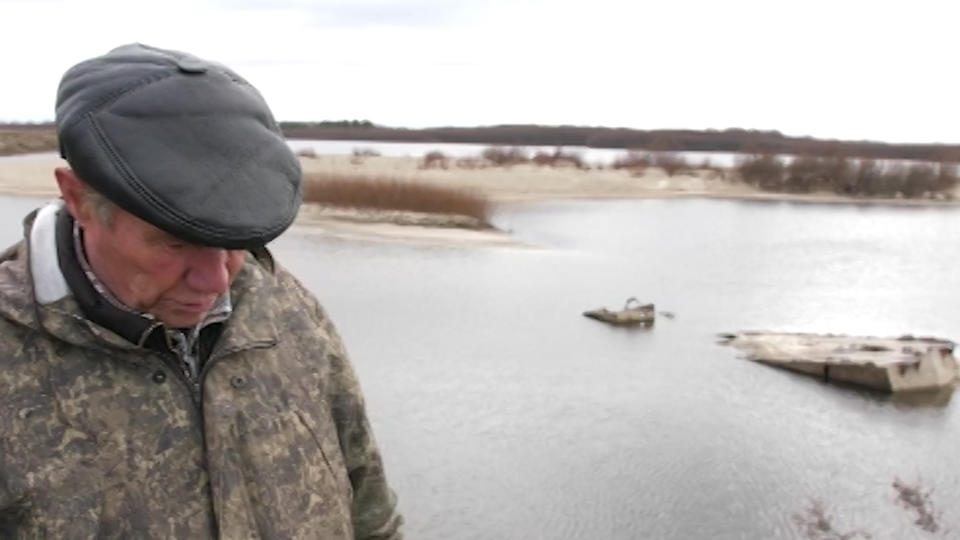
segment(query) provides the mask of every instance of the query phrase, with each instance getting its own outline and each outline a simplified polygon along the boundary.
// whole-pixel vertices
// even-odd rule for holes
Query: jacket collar
[[[120,303],[105,288],[102,293],[97,287],[96,277],[84,270],[82,262],[84,257],[82,250],[74,236],[75,224],[70,214],[61,207],[55,213],[53,223],[55,230],[55,246],[33,244],[35,256],[31,263],[31,270],[38,292],[47,287],[42,280],[46,274],[59,274],[57,281],[63,280],[87,319],[112,331],[132,343],[142,346],[153,332],[160,330],[162,325],[154,317],[136,312]],[[46,211],[48,207],[40,211],[31,234],[32,241],[36,231],[49,227]],[[41,259],[49,257],[48,251],[56,251],[56,270],[45,271]],[[37,294],[37,302],[43,304],[41,297]]]

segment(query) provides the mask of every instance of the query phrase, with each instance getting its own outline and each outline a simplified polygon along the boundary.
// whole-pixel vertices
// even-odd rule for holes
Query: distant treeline
[[[873,159],[906,159],[930,161],[960,161],[960,145],[924,144],[891,144],[868,141],[844,141],[785,136],[779,132],[738,129],[696,131],[692,130],[641,130],[622,128],[522,125],[504,125],[481,127],[450,127],[411,129],[376,126],[365,120],[332,122],[280,122],[287,137],[296,139],[394,141],[436,143],[467,143],[506,146],[534,145],[543,146],[583,146],[595,148],[639,149],[662,152],[679,151],[734,152],[750,154],[779,154],[829,156],[839,155]]]
[[[773,154],[804,155],[825,157],[836,156],[872,159],[905,159],[938,162],[960,162],[960,145],[928,144],[892,144],[869,141],[845,141],[786,136],[777,131],[763,131],[734,128],[723,130],[643,130],[619,128],[570,126],[504,125],[477,127],[445,127],[418,129],[383,127],[365,119],[310,122],[280,122],[281,127],[287,137],[295,139],[393,141],[435,143],[469,143],[508,147],[529,145],[562,147],[577,146],[663,152],[691,151],[714,152],[734,152],[758,155]],[[25,124],[0,124],[0,130],[53,130],[51,122]]]
[[[11,131],[18,130],[49,130],[51,131],[55,130],[55,125],[51,122],[40,122],[18,123],[6,123],[0,122],[0,130],[7,130]]]
[[[350,129],[363,128],[372,128],[376,127],[370,120],[354,120],[343,120],[312,122],[304,122],[292,121],[280,123],[284,131],[299,129],[315,129],[346,128]]]

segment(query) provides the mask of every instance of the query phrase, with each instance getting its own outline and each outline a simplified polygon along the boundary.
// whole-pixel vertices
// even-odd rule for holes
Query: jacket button
[[[164,383],[166,380],[166,375],[164,371],[158,370],[152,374],[152,379],[155,383],[160,384]]]
[[[246,387],[248,382],[246,377],[242,375],[235,375],[230,380],[232,387],[236,389],[242,389]]]

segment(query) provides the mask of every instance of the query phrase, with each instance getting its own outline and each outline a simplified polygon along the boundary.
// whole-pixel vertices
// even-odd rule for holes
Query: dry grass
[[[897,478],[891,484],[897,496],[894,502],[909,514],[914,525],[926,533],[938,534],[945,538],[953,532],[942,524],[942,512],[937,509],[932,498],[933,489],[924,487],[920,481],[911,485]],[[809,540],[852,540],[858,538],[871,539],[872,535],[862,529],[843,531],[837,529],[834,516],[830,514],[820,500],[813,500],[805,510],[792,516],[793,521],[800,531],[803,537]]]
[[[407,211],[434,214],[449,214],[473,217],[483,224],[488,224],[491,205],[487,198],[470,190],[444,187],[430,184],[384,178],[374,178],[358,175],[311,174],[304,177],[304,201],[343,208]]]
[[[932,500],[932,489],[924,489],[920,483],[909,485],[897,478],[891,485],[897,493],[896,503],[905,510],[910,513],[914,519],[913,523],[918,527],[926,532],[935,533],[941,529],[940,521],[942,513],[937,511]]]
[[[56,132],[52,128],[23,128],[19,129],[9,128],[0,128],[0,155],[10,155],[35,152],[54,151],[58,149]]]
[[[803,513],[793,514],[793,521],[800,530],[802,535],[809,540],[852,540],[857,538],[872,539],[871,535],[865,531],[859,530],[841,531],[836,528],[834,516],[828,513],[823,503],[818,500],[813,500]]]

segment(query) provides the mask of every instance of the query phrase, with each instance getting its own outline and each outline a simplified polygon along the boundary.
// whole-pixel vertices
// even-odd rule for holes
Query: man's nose
[[[206,247],[197,247],[191,255],[190,262],[186,276],[187,285],[197,291],[219,295],[225,293],[229,286],[228,253],[225,249]]]

